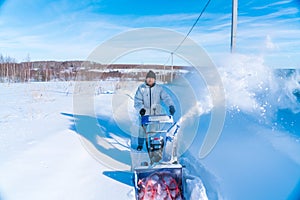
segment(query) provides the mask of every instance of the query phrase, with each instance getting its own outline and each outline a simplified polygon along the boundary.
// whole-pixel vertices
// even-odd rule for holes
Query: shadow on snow
[[[114,136],[121,138],[127,141],[133,139],[133,138],[122,130],[118,126],[114,120],[104,116],[99,116],[95,117],[84,115],[75,115],[68,113],[60,113],[65,116],[71,117],[71,121],[70,130],[74,131],[93,145],[98,152],[104,154],[114,160],[130,166],[131,164],[130,150],[130,146],[125,144],[120,143],[112,137]],[[132,173],[124,171],[104,171],[103,173],[104,175],[124,184],[133,186],[132,179]],[[102,145],[98,140],[102,140],[112,145],[113,148],[108,148]],[[120,149],[114,147],[115,144],[122,146],[122,148]]]

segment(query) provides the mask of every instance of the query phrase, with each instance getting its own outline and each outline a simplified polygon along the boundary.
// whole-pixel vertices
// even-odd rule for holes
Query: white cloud
[[[227,23],[229,22],[225,23],[213,26],[207,29],[210,30],[215,31],[219,30],[230,29],[231,27],[231,22]]]
[[[289,0],[283,0],[285,1],[280,1],[273,3],[258,7],[253,7],[253,9],[259,10],[269,8],[274,6],[287,4],[293,1]]]
[[[185,35],[198,16],[198,13],[184,14],[175,14],[148,16],[130,16],[102,15],[94,12],[90,12],[90,7],[83,9],[77,9],[78,5],[72,7],[72,12],[64,12],[60,16],[59,11],[67,10],[65,3],[56,5],[57,15],[52,16],[44,22],[32,25],[14,26],[9,24],[10,22],[6,20],[7,16],[2,16],[0,22],[0,53],[4,53],[8,55],[15,56],[20,62],[29,52],[32,60],[49,59],[85,59],[92,50],[99,44],[115,35],[133,28],[145,27],[158,27],[169,28],[180,32]],[[273,53],[277,50],[288,52],[293,52],[297,51],[300,42],[300,31],[295,29],[295,24],[299,22],[299,18],[292,18],[289,16],[300,12],[296,7],[287,7],[285,6],[276,12],[258,17],[244,16],[238,16],[237,42],[237,49],[244,52],[259,53],[269,49]],[[190,36],[194,40],[207,49],[209,54],[220,52],[229,52],[230,46],[230,24],[231,14],[213,13],[205,13],[202,17]],[[291,1],[280,1],[267,6],[273,6],[286,4]],[[50,8],[44,10],[49,12]]]
[[[85,59],[92,50],[103,41],[122,31],[130,29],[130,27],[120,25],[113,22],[106,16],[87,16],[80,12],[74,13],[64,14],[64,16],[58,16],[50,21],[42,24],[38,23],[33,26],[24,26],[22,27],[12,26],[7,23],[1,26],[0,39],[0,53],[14,57],[19,61],[23,60],[27,53],[30,53],[32,60],[56,60]]]
[[[197,19],[198,15],[199,14],[167,14],[169,15],[164,15],[146,16],[139,17],[135,20],[135,23],[146,23],[146,24],[150,22],[160,23],[164,22],[177,22],[182,21],[193,20]]]
[[[299,13],[299,9],[295,7],[291,7],[289,8],[283,8],[276,12],[274,12],[270,14],[263,16],[262,15],[262,19],[272,19],[276,20],[277,17],[280,17],[289,15],[293,15]]]

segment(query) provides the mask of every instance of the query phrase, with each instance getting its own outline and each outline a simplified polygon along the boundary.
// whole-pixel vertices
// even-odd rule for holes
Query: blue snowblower
[[[175,124],[172,116],[164,115],[148,115],[141,118],[141,123],[146,135],[146,144],[147,152],[133,152],[132,154],[134,177],[135,192],[137,200],[156,200],[160,199],[165,200],[179,200],[184,199],[182,177],[182,167],[178,162],[176,154],[177,133],[180,126],[176,123]]]

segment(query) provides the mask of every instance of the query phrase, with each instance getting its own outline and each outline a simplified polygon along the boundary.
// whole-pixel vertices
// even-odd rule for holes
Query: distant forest
[[[113,64],[108,66],[97,63],[82,61],[29,61],[17,63],[16,60],[10,57],[4,57],[0,54],[0,82],[37,82],[60,81],[84,81],[103,80],[114,79],[143,80],[148,70],[153,70],[157,75],[157,79],[164,82],[168,82],[180,75],[182,73],[183,67],[177,66],[149,65],[125,64]]]

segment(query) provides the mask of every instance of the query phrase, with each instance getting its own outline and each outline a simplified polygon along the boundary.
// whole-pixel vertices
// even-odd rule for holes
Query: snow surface
[[[129,164],[126,156],[130,155],[130,147],[136,145],[136,140],[131,138],[130,133],[135,133],[138,125],[136,115],[132,105],[132,97],[138,82],[122,83],[114,80],[91,85],[95,91],[94,113],[90,115],[74,115],[73,100],[74,82],[24,83],[0,84],[0,200],[37,199],[79,199],[134,199],[134,191],[131,180],[132,176],[130,171],[113,169],[106,163],[96,158],[95,154],[87,147],[87,143],[96,151],[125,165]],[[187,149],[180,158],[181,164],[185,165],[184,174],[187,184],[185,188],[187,199],[237,199],[274,199],[298,199],[300,188],[300,106],[295,91],[299,87],[299,71],[275,71],[265,67],[261,58],[240,56],[234,59],[230,58],[219,70],[225,86],[227,113],[222,134],[217,144],[210,154],[203,159],[199,159],[199,151],[210,121],[211,102],[204,83],[196,74],[186,74],[185,78],[194,90],[193,98],[185,97],[187,105],[193,105],[187,113],[183,103],[178,100],[180,95],[188,95],[189,89],[175,95],[177,111],[175,117],[182,125],[179,150]],[[178,91],[182,80],[177,80],[167,86],[171,92]],[[199,126],[189,126],[191,117],[201,120]],[[184,138],[190,138],[193,131],[197,133],[190,146]],[[100,123],[91,125],[87,123],[96,119]],[[76,129],[80,123],[84,128]],[[105,142],[107,149],[101,146]],[[101,134],[97,134],[100,129]]]
[[[110,175],[109,170],[105,167],[101,165],[94,159],[90,155],[81,144],[77,134],[70,129],[70,118],[61,113],[72,113],[72,95],[68,90],[73,87],[68,83],[60,83],[55,82],[49,83],[9,84],[0,84],[1,95],[0,128],[0,199],[6,200],[29,199],[79,199],[133,199],[132,187],[111,179],[105,172]]]

